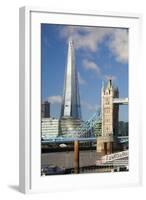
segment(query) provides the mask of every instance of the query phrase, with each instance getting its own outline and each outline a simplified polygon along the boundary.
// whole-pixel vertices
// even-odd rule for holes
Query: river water
[[[43,153],[41,156],[41,162],[42,166],[49,165],[54,165],[60,167],[69,168],[73,168],[74,164],[74,152],[72,151],[68,151],[64,152],[59,152]],[[80,167],[91,166],[95,165],[96,161],[96,150],[82,150],[84,151],[80,151],[79,156],[79,165]]]

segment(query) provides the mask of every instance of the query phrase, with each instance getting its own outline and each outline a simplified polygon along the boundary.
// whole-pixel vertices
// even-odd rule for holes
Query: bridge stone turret
[[[101,137],[98,137],[97,140],[97,153],[104,155],[104,154],[108,154],[112,153],[113,149],[113,138],[118,132],[119,111],[119,104],[115,104],[113,103],[113,99],[117,98],[118,100],[119,94],[118,88],[113,87],[111,78],[109,79],[105,88],[103,83],[101,93],[101,112],[102,132]]]
[[[112,80],[108,80],[108,82],[106,87],[105,89],[103,85],[102,87],[101,94],[101,102],[102,126],[102,136],[108,136],[112,134],[116,134],[118,132],[119,110],[119,105],[117,104],[113,104],[113,99],[117,98],[119,97],[119,93],[118,88],[114,88],[112,84]]]

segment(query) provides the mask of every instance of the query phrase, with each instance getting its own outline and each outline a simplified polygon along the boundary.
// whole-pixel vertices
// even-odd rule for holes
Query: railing
[[[55,143],[65,143],[77,141],[88,142],[88,141],[91,142],[96,142],[97,139],[98,141],[98,137],[85,137],[87,138],[83,137],[77,137],[79,138],[75,137],[66,138],[59,136],[61,137],[49,138],[47,140],[47,138],[41,141],[42,144]],[[123,139],[122,136],[118,137],[116,137],[117,141],[117,142],[122,143],[127,143],[128,141],[128,136],[123,136]]]
[[[129,152],[127,149],[126,151],[122,151],[117,153],[113,153],[108,155],[103,156],[99,159],[97,159],[96,164],[97,166],[104,165],[128,165],[128,160]]]

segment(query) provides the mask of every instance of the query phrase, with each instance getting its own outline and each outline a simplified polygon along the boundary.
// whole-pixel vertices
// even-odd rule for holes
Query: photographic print
[[[129,170],[128,143],[128,86],[128,35],[129,37],[128,28],[87,26],[63,25],[42,23],[41,26],[41,123],[41,176],[54,175],[97,173],[121,173]]]

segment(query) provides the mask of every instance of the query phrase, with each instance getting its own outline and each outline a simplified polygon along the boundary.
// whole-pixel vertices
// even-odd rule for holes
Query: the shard
[[[73,42],[71,38],[69,38],[68,43],[68,47],[67,62],[65,75],[64,86],[63,100],[62,104],[61,113],[61,118],[66,118],[81,119],[81,115],[80,100],[78,82],[78,78],[76,69],[75,64],[75,59],[74,46]]]
[[[82,122],[81,121],[81,113],[80,100],[78,82],[78,78],[76,69],[75,64],[75,60],[74,45],[72,39],[70,38],[68,42],[68,47],[67,60],[65,76],[64,80],[64,84],[63,99],[61,108],[60,127],[59,127],[61,136],[62,135],[64,135],[67,137],[74,137],[74,135],[76,131],[80,126]]]

